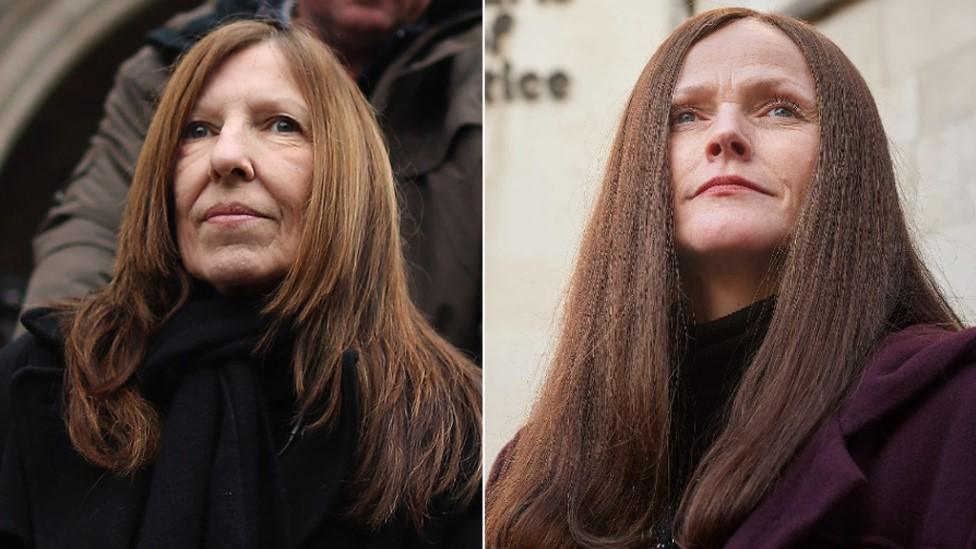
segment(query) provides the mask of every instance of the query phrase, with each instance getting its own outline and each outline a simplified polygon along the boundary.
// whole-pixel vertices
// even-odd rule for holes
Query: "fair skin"
[[[299,0],[297,6],[296,23],[310,30],[338,53],[352,75],[359,74],[393,39],[398,29],[416,22],[430,6],[431,0]]]
[[[176,213],[176,231],[179,250],[185,267],[195,278],[208,282],[224,295],[260,293],[274,286],[293,262],[300,242],[305,208],[310,195],[313,161],[308,106],[290,75],[283,57],[272,45],[265,43],[249,47],[228,57],[209,78],[184,128],[176,163],[173,188]]]
[[[675,237],[683,287],[690,299],[697,323],[720,318],[770,294],[773,281],[769,274],[772,256],[787,243],[815,168],[819,147],[819,128],[814,80],[798,47],[778,28],[747,18],[730,24],[698,42],[687,54],[673,95],[669,149],[674,199]]]

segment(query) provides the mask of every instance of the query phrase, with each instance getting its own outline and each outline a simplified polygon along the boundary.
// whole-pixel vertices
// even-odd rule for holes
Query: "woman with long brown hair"
[[[968,497],[976,488],[976,403],[976,373],[976,330],[964,330],[920,259],[900,205],[886,137],[874,101],[861,76],[836,45],[805,23],[786,17],[725,8],[692,17],[673,32],[650,59],[633,90],[613,145],[600,194],[585,233],[567,299],[561,335],[543,388],[522,430],[498,457],[487,490],[486,540],[491,548],[646,547],[975,546],[976,507]]]
[[[311,36],[258,21],[230,23],[205,37],[183,57],[163,93],[136,166],[112,284],[78,302],[25,314],[28,334],[4,350],[0,358],[0,535],[6,546],[51,547],[480,547],[480,372],[428,326],[409,298],[401,250],[394,185],[385,146],[368,104],[332,54]]]

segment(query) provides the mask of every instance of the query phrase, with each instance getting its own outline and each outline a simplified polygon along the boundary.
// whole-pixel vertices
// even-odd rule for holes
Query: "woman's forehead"
[[[293,77],[285,56],[271,42],[261,42],[247,47],[230,55],[217,66],[207,79],[196,101],[194,110],[217,110],[235,101],[262,106],[269,104],[287,105],[294,109],[307,110],[306,101]]]
[[[755,82],[779,82],[795,88],[814,90],[814,82],[802,52],[782,31],[766,23],[753,19],[743,19],[729,24],[702,39],[691,48],[685,58],[675,87],[676,91],[684,89],[735,87]]]

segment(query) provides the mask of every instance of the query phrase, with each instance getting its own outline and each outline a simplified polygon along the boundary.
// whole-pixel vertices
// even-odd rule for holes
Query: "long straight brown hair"
[[[688,50],[701,39],[732,21],[752,17],[782,31],[799,47],[815,80],[821,137],[816,170],[792,234],[772,270],[778,274],[777,297],[767,333],[737,387],[722,430],[683,491],[675,527],[676,539],[686,547],[719,547],[763,497],[807,438],[839,406],[881,337],[911,323],[935,323],[957,330],[960,324],[915,251],[901,208],[886,137],[871,94],[856,68],[833,43],[810,26],[795,19],[743,9],[721,9],[694,16],[676,29],[653,55],[633,89],[612,148],[602,188],[584,236],[567,297],[561,334],[545,383],[495,485],[487,493],[486,546],[496,548],[647,547],[654,523],[669,516],[673,421],[671,410],[687,319],[674,241],[671,181],[668,154],[670,103],[676,79]]]
[[[183,56],[165,88],[138,159],[120,235],[114,278],[107,288],[72,306],[66,329],[66,426],[75,449],[93,464],[121,473],[130,473],[153,462],[161,434],[158,413],[138,392],[134,376],[157,329],[186,302],[192,282],[182,263],[174,237],[173,173],[183,128],[208,77],[231,55],[257,43],[270,43],[283,56],[310,109],[310,135],[313,146],[312,188],[296,260],[275,290],[267,298],[263,313],[273,320],[267,338],[285,321],[296,331],[292,365],[300,415],[313,418],[311,428],[326,428],[335,422],[341,403],[341,353],[352,348],[360,354],[357,369],[361,418],[358,466],[352,487],[352,516],[374,528],[400,510],[420,527],[433,499],[443,497],[469,504],[481,485],[480,371],[430,328],[409,298],[400,241],[395,188],[387,152],[370,107],[342,66],[323,44],[301,31],[280,29],[263,21],[229,23],[206,36]]]

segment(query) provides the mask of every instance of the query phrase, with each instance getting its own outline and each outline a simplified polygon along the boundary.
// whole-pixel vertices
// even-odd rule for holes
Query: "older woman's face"
[[[797,46],[778,29],[750,18],[733,23],[706,37],[690,49],[678,78],[672,102],[670,145],[670,164],[674,194],[675,234],[680,257],[693,261],[711,257],[768,256],[785,241],[794,226],[802,200],[814,171],[819,145],[815,83]]]
[[[305,206],[310,195],[313,160],[307,104],[292,79],[282,56],[272,45],[265,43],[251,46],[229,57],[208,79],[184,129],[175,172],[174,191],[178,245],[184,265],[192,275],[213,285],[222,293],[250,293],[266,289],[281,279],[295,259],[301,236]]]

